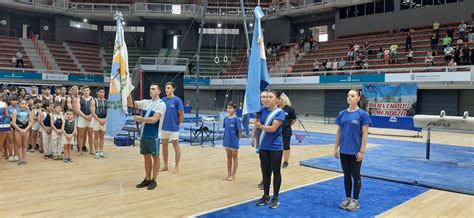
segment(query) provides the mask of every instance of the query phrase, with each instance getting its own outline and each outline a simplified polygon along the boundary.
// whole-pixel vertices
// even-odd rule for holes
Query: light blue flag
[[[127,99],[134,88],[131,81],[128,62],[128,53],[124,38],[124,32],[122,24],[123,17],[121,12],[117,12],[114,17],[116,21],[116,34],[114,48],[114,52],[111,72],[107,113],[106,122],[106,134],[109,136],[116,136],[121,130],[124,127],[127,115]]]
[[[243,113],[244,114],[254,113],[259,111],[261,106],[260,101],[260,92],[267,88],[269,84],[269,80],[268,69],[266,59],[266,53],[261,25],[261,19],[264,15],[262,10],[258,5],[254,11],[254,28],[249,65],[247,77],[246,91],[244,100]]]

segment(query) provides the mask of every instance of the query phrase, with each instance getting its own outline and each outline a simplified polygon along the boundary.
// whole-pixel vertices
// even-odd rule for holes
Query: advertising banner
[[[417,93],[417,85],[415,84],[386,85],[379,84],[363,84],[363,93],[366,99],[364,103],[366,106],[366,111],[371,115],[396,116],[412,116],[416,113]]]

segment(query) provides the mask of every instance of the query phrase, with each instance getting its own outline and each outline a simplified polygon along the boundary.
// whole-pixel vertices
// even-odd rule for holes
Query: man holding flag
[[[266,88],[269,84],[268,68],[267,67],[263,34],[261,27],[261,19],[264,15],[261,8],[257,6],[254,11],[254,29],[247,82],[244,103],[243,114],[253,113],[257,113],[257,118],[255,122],[254,128],[259,129],[261,133],[256,135],[259,155],[264,187],[264,194],[261,199],[257,202],[257,206],[262,206],[268,203],[270,208],[274,208],[278,207],[279,203],[278,195],[281,184],[281,175],[280,170],[283,151],[282,132],[281,126],[285,116],[283,111],[277,107],[280,94],[274,91],[269,91],[268,94],[269,99],[267,107],[260,107],[260,92]],[[274,196],[270,202],[269,192],[272,172],[274,176]]]
[[[121,12],[117,12],[114,18],[116,21],[116,36],[114,48],[114,53],[112,67],[107,115],[106,124],[107,122],[107,135],[114,136],[118,134],[125,124],[127,113],[127,106],[142,109],[142,116],[134,116],[136,122],[141,123],[141,132],[140,153],[144,155],[146,178],[139,184],[135,187],[140,188],[147,187],[148,190],[153,190],[157,187],[156,179],[158,172],[160,163],[159,156],[159,133],[161,130],[162,122],[159,121],[166,111],[166,104],[159,98],[160,90],[159,84],[151,84],[150,91],[151,100],[133,101],[130,94],[134,88],[131,82],[128,63],[128,54],[126,45],[124,39],[124,33],[122,25],[122,16]]]

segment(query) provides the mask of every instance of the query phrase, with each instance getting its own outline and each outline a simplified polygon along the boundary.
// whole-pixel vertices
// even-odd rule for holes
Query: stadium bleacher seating
[[[130,71],[134,68],[138,61],[140,57],[158,57],[159,55],[160,50],[158,49],[151,49],[137,48],[129,47],[127,48],[128,52],[128,60]],[[113,49],[111,48],[104,48],[105,54],[104,53],[104,58],[107,64],[106,68],[105,66],[105,72],[110,74],[113,55]]]
[[[103,73],[104,71],[103,66],[102,68],[101,63],[102,57],[100,53],[100,48],[98,45],[86,43],[69,41],[67,43],[75,57],[77,58],[80,64],[84,70],[86,72],[99,73]]]
[[[430,38],[432,34],[432,26],[421,26],[409,28],[414,30],[413,37],[413,63],[408,64],[405,49],[406,32],[396,33],[391,33],[387,31],[379,31],[367,33],[362,33],[343,36],[338,39],[331,41],[319,43],[319,49],[305,52],[296,64],[292,68],[292,73],[309,72],[313,70],[313,64],[316,59],[321,63],[325,60],[331,61],[335,60],[339,61],[342,57],[347,60],[348,46],[351,43],[358,43],[361,47],[360,52],[364,53],[363,45],[366,41],[370,43],[370,48],[376,52],[381,46],[383,50],[394,44],[398,45],[397,63],[386,65],[383,59],[377,59],[375,54],[368,55],[369,69],[392,68],[421,67],[425,66],[424,58],[431,49]],[[435,65],[444,65],[444,58],[442,50],[438,50],[437,54],[434,58]],[[444,37],[449,26],[458,26],[457,22],[452,24],[444,24],[440,30],[440,38]],[[344,69],[355,69],[354,65],[354,61],[348,61]],[[455,37],[458,36],[456,32]]]
[[[214,58],[215,60],[216,54],[216,50],[212,48],[201,48],[201,62],[200,75],[204,76],[208,76],[217,75],[223,73],[226,68],[231,65],[231,61],[234,57],[236,50],[232,50],[231,48],[228,48],[226,54],[228,59],[227,63],[223,61],[224,57],[224,49],[219,47],[218,51],[219,63],[215,63]],[[192,65],[192,73],[196,73],[196,67],[197,65],[195,56],[197,52],[196,50],[180,50],[179,57],[182,58],[187,58],[191,61]]]
[[[63,44],[63,43],[51,41],[46,41],[45,43],[51,54],[54,59],[53,62],[54,62],[59,66],[60,70],[65,71],[75,71],[79,73],[80,69],[69,54]]]
[[[14,37],[0,36],[0,67],[16,67],[12,65],[12,64],[11,60],[18,50],[24,48],[19,40],[19,39]],[[33,68],[32,64],[28,58],[27,54],[24,52],[23,60],[24,62],[24,67],[27,68]]]

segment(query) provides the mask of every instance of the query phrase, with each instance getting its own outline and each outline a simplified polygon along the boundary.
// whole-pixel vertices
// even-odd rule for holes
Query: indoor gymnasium
[[[0,217],[474,217],[474,1],[468,0],[1,0],[0,5],[0,177]]]

